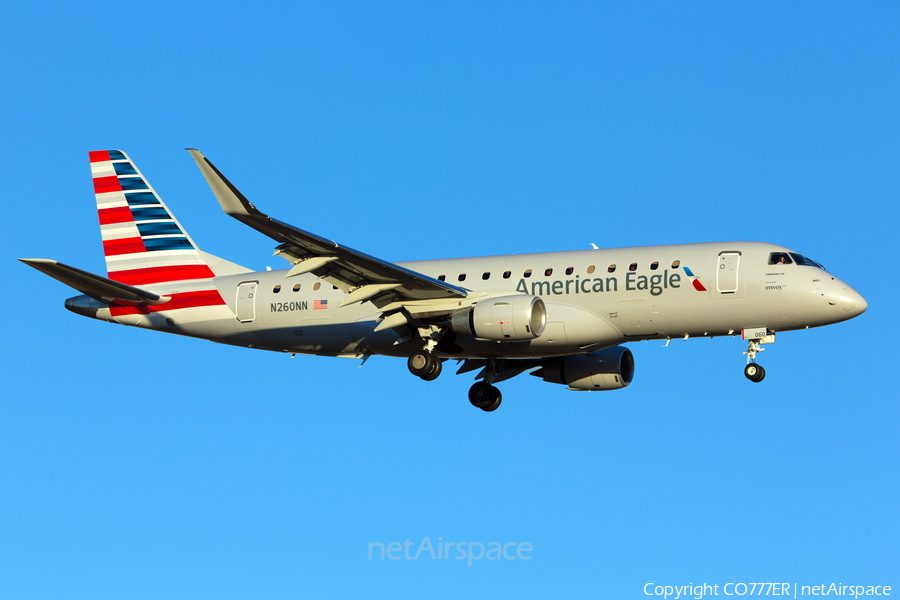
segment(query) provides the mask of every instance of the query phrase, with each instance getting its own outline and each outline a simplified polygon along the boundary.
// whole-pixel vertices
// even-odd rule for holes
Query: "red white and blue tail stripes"
[[[204,303],[199,305],[224,304],[212,283],[213,273],[190,238],[137,168],[125,153],[119,150],[103,150],[89,153],[104,251],[109,278],[128,285],[142,287],[169,282],[195,280],[185,293],[193,298],[202,297]],[[196,301],[183,303],[173,296],[172,302],[153,308],[157,310],[170,310],[182,304],[197,306]]]

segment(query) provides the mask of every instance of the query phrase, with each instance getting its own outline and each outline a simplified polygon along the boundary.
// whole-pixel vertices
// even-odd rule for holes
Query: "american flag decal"
[[[314,310],[325,309],[329,308],[328,307],[328,301],[326,300],[315,300],[314,303]]]

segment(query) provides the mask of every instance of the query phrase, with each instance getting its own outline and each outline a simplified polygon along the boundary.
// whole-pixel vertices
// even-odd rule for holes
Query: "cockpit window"
[[[824,266],[817,262],[796,253],[790,253],[790,255],[798,265],[809,266],[816,267],[821,269],[827,271]]]
[[[785,264],[791,264],[793,262],[788,253],[782,252],[775,252],[770,254],[769,265]]]

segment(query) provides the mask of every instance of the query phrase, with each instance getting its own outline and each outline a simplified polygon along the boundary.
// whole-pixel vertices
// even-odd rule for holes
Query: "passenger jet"
[[[738,241],[543,253],[391,263],[284,223],[261,212],[198,150],[189,150],[225,213],[277,241],[275,253],[288,261],[287,269],[257,272],[201,251],[128,156],[119,150],[89,152],[107,271],[106,278],[48,259],[19,260],[82,293],[64,302],[69,311],[100,320],[262,350],[364,359],[377,354],[406,358],[411,373],[427,381],[436,380],[448,358],[462,363],[457,373],[479,371],[467,397],[474,406],[490,413],[501,404],[501,393],[494,385],[528,371],[547,382],[586,392],[627,388],[634,376],[634,355],[622,344],[641,340],[740,335],[747,342],[745,375],[751,382],[762,382],[766,372],[756,361],[757,353],[780,332],[834,324],[862,314],[868,307],[862,296],[815,261],[787,248],[767,243]]]

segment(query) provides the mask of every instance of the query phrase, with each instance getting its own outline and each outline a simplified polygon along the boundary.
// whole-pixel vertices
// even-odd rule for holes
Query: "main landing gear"
[[[495,362],[491,359],[488,364],[485,380],[476,382],[470,389],[468,395],[469,400],[472,405],[486,412],[492,412],[500,406],[503,397],[499,389],[487,382],[487,380],[493,381],[496,376]],[[409,356],[408,367],[410,372],[426,381],[432,381],[440,375],[442,370],[442,361],[427,350],[421,350]]]
[[[431,352],[419,351],[410,356],[408,360],[408,367],[411,373],[426,381],[431,381],[437,378],[441,374],[442,368],[442,361],[436,357]]]
[[[470,389],[468,395],[469,400],[472,405],[486,412],[491,412],[495,410],[500,406],[502,399],[502,395],[499,389],[483,381],[478,381]]]
[[[762,381],[765,377],[766,372],[764,368],[755,362],[756,354],[764,349],[760,348],[760,340],[749,340],[748,345],[748,349],[745,353],[748,357],[748,363],[744,370],[744,375],[751,381],[757,383]]]

